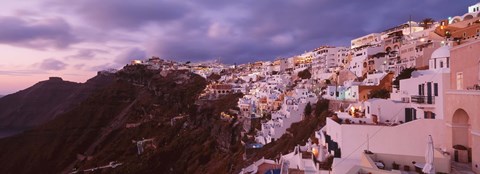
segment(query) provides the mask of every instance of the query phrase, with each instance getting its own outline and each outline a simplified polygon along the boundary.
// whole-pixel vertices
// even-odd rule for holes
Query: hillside
[[[112,82],[112,75],[102,73],[84,83],[78,83],[66,81],[58,77],[52,77],[48,80],[39,82],[33,86],[15,93],[0,98],[0,129],[14,129],[18,130],[27,129],[41,124],[51,120],[56,117],[56,116],[69,110],[84,100],[95,90],[103,87]]]
[[[60,115],[52,121],[39,127],[16,136],[0,140],[0,173],[33,173],[40,171],[47,173],[57,173],[75,168],[84,169],[107,164],[113,160],[123,162],[124,165],[115,169],[105,169],[105,172],[124,173],[162,173],[168,171],[175,173],[193,172],[198,173],[211,173],[217,171],[227,172],[231,170],[231,160],[238,159],[241,151],[238,135],[240,130],[237,126],[219,119],[219,113],[234,106],[239,96],[232,95],[206,106],[197,107],[194,102],[206,85],[206,81],[199,76],[188,72],[172,72],[164,77],[157,73],[149,71],[140,67],[132,67],[118,73],[115,82],[109,85],[104,89],[97,92],[72,110]],[[131,140],[140,140],[144,138],[153,138],[152,146],[145,147],[145,153],[141,155],[136,155],[136,146]],[[126,128],[127,123],[134,126],[130,128]],[[81,161],[83,155],[89,157]]]

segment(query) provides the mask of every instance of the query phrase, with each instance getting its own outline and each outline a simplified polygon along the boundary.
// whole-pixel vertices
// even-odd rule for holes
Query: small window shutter
[[[421,90],[423,89],[421,87],[423,86],[419,85],[418,86],[418,95],[422,95]]]

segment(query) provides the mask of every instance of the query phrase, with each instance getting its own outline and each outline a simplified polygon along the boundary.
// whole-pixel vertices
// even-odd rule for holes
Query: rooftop
[[[443,58],[450,57],[450,49],[451,47],[447,45],[443,46],[437,49],[433,52],[431,57],[432,59],[437,58]]]

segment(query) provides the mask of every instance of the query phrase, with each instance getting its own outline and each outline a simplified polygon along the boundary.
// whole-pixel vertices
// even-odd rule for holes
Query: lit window
[[[456,74],[456,78],[457,82],[456,85],[457,83],[457,88],[455,89],[459,90],[463,90],[463,72],[457,72]]]

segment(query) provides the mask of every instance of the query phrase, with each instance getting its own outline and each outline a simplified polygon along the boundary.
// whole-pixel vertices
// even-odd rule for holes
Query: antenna
[[[409,19],[409,27],[410,31],[409,35],[413,34],[412,33],[411,20],[412,22],[412,17],[410,14]]]

